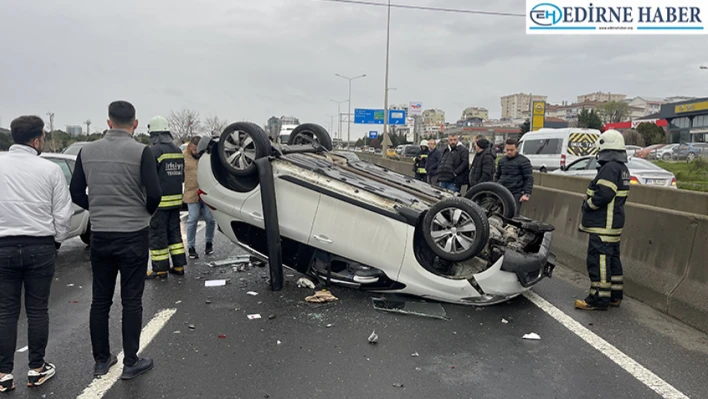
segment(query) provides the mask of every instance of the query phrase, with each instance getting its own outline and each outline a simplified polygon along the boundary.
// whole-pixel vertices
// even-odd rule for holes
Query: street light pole
[[[389,90],[388,86],[389,76],[389,61],[390,39],[390,27],[391,5],[391,0],[389,0],[388,3],[387,29],[386,50],[385,82],[385,89],[384,124],[384,136],[383,140],[385,143],[388,132],[389,115],[388,106],[388,94]],[[385,158],[386,151],[382,151],[382,158]]]
[[[348,115],[348,135],[347,146],[348,148],[350,142],[351,126],[351,86],[352,80],[358,79],[361,78],[366,77],[366,73],[352,78],[348,77],[335,73],[335,75],[341,78],[346,79],[349,81],[349,89],[348,108],[349,106]]]
[[[338,106],[338,114],[337,112],[338,120],[338,134],[340,141],[342,138],[342,124],[341,115],[342,117],[341,108],[341,104],[348,101],[349,100],[338,101],[331,99],[330,100],[330,101],[336,103]],[[348,144],[347,147],[348,149]]]

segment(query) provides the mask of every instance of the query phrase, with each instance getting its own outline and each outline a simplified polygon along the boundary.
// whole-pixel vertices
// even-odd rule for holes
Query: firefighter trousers
[[[586,302],[592,306],[605,307],[609,305],[610,301],[621,300],[623,297],[623,273],[622,264],[620,258],[620,236],[604,236],[590,233],[587,257],[587,267],[589,276],[591,280],[591,287]]]
[[[184,244],[182,238],[180,222],[180,209],[179,209],[161,210],[156,211],[152,217],[150,223],[149,237],[150,245],[150,255],[152,263],[152,269],[156,272],[169,272],[171,256],[173,268],[183,268],[187,263]]]

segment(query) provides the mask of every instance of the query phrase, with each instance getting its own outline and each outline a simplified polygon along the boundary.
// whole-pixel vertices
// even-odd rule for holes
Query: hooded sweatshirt
[[[477,143],[478,146],[484,150],[476,154],[473,160],[469,176],[469,183],[470,187],[480,183],[493,181],[494,177],[495,163],[495,158],[492,153],[490,144],[488,140],[482,138]]]

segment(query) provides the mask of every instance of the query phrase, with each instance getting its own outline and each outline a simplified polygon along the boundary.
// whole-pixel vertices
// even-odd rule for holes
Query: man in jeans
[[[439,176],[438,180],[442,188],[450,191],[460,193],[462,185],[466,184],[468,179],[469,161],[469,151],[460,141],[457,135],[453,134],[448,137],[448,147],[443,151],[439,170]]]
[[[106,375],[110,368],[117,363],[117,358],[111,353],[109,337],[109,316],[118,273],[121,273],[122,327],[124,358],[122,379],[127,380],[135,378],[153,368],[153,360],[138,357],[142,324],[142,299],[147,271],[149,247],[149,223],[161,200],[161,191],[158,179],[156,162],[150,149],[133,138],[134,131],[138,125],[135,115],[135,109],[129,102],[117,101],[109,105],[109,129],[102,139],[85,145],[78,154],[70,189],[74,203],[89,211],[91,224],[91,259],[93,275],[93,298],[90,315],[90,333],[95,363],[94,376]],[[90,195],[86,194],[87,187]]]
[[[9,153],[0,157],[0,393],[15,389],[13,371],[23,286],[25,293],[25,307],[28,323],[29,369],[28,376],[28,387],[40,386],[55,375],[55,366],[45,362],[44,356],[48,340],[49,328],[48,302],[55,269],[56,252],[71,228],[72,206],[64,175],[59,166],[38,156],[42,151],[45,142],[44,123],[38,116],[23,116],[11,121],[11,134],[15,144],[10,147]]]
[[[199,188],[198,181],[198,156],[197,147],[201,138],[197,136],[192,138],[184,152],[184,163],[185,167],[184,176],[184,192],[183,201],[187,204],[189,213],[188,217],[187,230],[188,251],[190,259],[199,259],[196,249],[196,236],[197,228],[200,212],[203,212],[204,218],[206,222],[206,237],[205,254],[209,255],[213,254],[213,243],[215,231],[215,222],[210,210],[204,203],[199,200],[198,193]]]

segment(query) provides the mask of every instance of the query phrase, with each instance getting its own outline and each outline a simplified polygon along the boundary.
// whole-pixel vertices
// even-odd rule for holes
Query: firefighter
[[[184,157],[182,151],[174,142],[166,118],[157,115],[149,121],[148,130],[152,143],[151,150],[157,162],[158,175],[162,191],[162,196],[158,209],[151,218],[149,235],[150,241],[150,253],[152,264],[152,270],[148,272],[147,279],[162,278],[167,278],[168,272],[178,275],[184,275],[184,268],[187,262],[180,224],[180,212],[183,200],[184,164]],[[172,268],[170,268],[170,256],[172,260]]]
[[[430,153],[427,141],[423,140],[420,144],[420,150],[415,158],[413,167],[415,174],[416,179],[423,181],[427,181],[427,177],[426,164],[428,156]]]
[[[628,162],[623,135],[615,130],[608,130],[600,135],[597,144],[599,169],[597,175],[589,185],[586,198],[582,205],[582,222],[579,230],[590,234],[587,258],[587,266],[591,284],[589,295],[583,300],[575,300],[575,307],[584,310],[607,310],[609,306],[619,307],[623,297],[623,274],[620,256],[620,240],[625,221],[624,205],[628,198],[631,177],[626,164]]]

